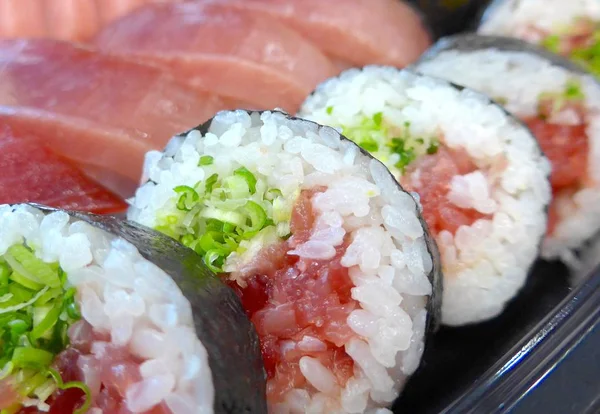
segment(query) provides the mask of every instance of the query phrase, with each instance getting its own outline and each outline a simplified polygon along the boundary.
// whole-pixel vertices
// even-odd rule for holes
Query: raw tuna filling
[[[408,191],[418,192],[423,210],[423,216],[433,235],[437,235],[440,231],[445,230],[454,234],[460,226],[469,226],[479,219],[489,218],[493,211],[481,206],[474,207],[460,197],[452,187],[461,186],[461,181],[482,181],[485,186],[486,173],[478,169],[471,159],[464,151],[448,148],[441,139],[436,137],[416,136],[410,132],[410,123],[405,123],[403,129],[387,125],[381,113],[377,113],[371,118],[365,118],[359,126],[342,127],[343,134],[371,153],[387,165],[403,187]],[[331,115],[335,108],[329,107],[326,111]]]
[[[562,55],[580,64],[588,70],[596,75],[600,75],[600,27],[598,23],[586,18],[580,18],[571,27],[553,34],[542,33],[543,38],[541,45],[551,51]]]
[[[586,111],[581,102],[583,98],[580,88],[575,84],[570,84],[562,96],[541,96],[539,103],[537,116],[523,119],[533,134],[537,139],[543,151],[552,163],[551,183],[554,197],[572,194],[584,186],[587,175],[587,170],[589,147],[589,141],[586,130],[587,128]],[[551,235],[559,220],[556,203],[550,205],[549,214],[548,231]]]
[[[229,282],[241,298],[244,308],[256,327],[260,337],[263,356],[268,377],[268,399],[275,403],[283,400],[285,393],[294,388],[320,387],[319,391],[327,391],[336,385],[342,387],[353,374],[354,360],[344,351],[344,346],[355,334],[349,327],[346,321],[350,313],[359,306],[351,297],[352,284],[347,269],[340,262],[350,242],[347,235],[343,243],[336,248],[335,256],[329,260],[311,260],[288,253],[309,239],[315,219],[310,201],[315,191],[303,191],[293,209],[290,226],[292,235],[289,239],[266,247],[255,258],[256,266],[236,278],[245,282],[244,288],[233,281]],[[307,384],[306,377],[321,377],[320,384]],[[319,364],[327,369],[312,374],[304,372],[320,368]]]

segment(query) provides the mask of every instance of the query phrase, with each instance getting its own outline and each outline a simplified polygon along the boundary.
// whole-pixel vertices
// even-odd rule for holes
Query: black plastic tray
[[[569,413],[599,412],[600,372],[600,333],[596,326],[600,323],[600,271],[593,274],[575,290],[569,287],[566,270],[562,265],[554,263],[538,263],[523,290],[500,317],[486,323],[463,328],[444,328],[428,342],[421,365],[394,406],[394,413],[492,413],[531,408],[514,412]]]
[[[576,413],[600,413],[600,329],[596,329],[600,322],[600,269],[587,277],[580,277],[584,282],[575,288],[570,287],[568,270],[561,264],[539,261],[534,267],[524,288],[500,316],[486,323],[458,328],[443,328],[428,341],[421,365],[393,407],[394,413],[468,413],[487,414],[504,412],[557,414]],[[411,3],[421,10],[436,37],[474,28],[489,0],[412,0]]]

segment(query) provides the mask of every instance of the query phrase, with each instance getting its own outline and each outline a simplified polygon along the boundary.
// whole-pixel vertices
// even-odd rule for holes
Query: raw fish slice
[[[275,17],[310,40],[326,54],[337,61],[338,67],[351,66],[362,66],[370,64],[382,64],[403,67],[415,61],[430,44],[430,37],[420,18],[410,6],[399,0],[223,0],[219,3],[226,3],[239,8],[257,11]],[[201,4],[215,0],[200,0]]]
[[[150,3],[163,3],[180,2],[183,0],[94,0],[98,3],[99,15],[102,24],[104,25],[124,16],[141,7]]]
[[[48,37],[64,40],[79,41],[87,40],[99,30],[100,26],[97,4],[94,0],[41,0],[44,5],[44,14],[48,31]]]
[[[127,206],[124,201],[87,177],[71,163],[54,153],[34,137],[15,136],[7,126],[0,128],[0,172],[0,204],[7,203],[36,202],[63,209],[85,211],[100,214],[110,214],[124,211]]]
[[[39,37],[44,36],[47,32],[42,5],[39,0],[0,0],[0,38],[11,37]]]
[[[264,108],[281,107],[294,112],[306,95],[319,83],[336,72],[331,62],[316,48],[297,34],[268,16],[262,16],[242,9],[236,10],[228,6],[209,2],[187,2],[147,6],[138,10],[103,29],[97,38],[97,44],[102,50],[138,58],[168,67],[178,79],[185,79],[192,85],[221,95],[252,102]]]
[[[99,25],[97,5],[95,0],[0,0],[0,37],[13,38],[49,38],[78,41],[87,39],[99,30]]]
[[[81,164],[110,171],[135,182],[139,180],[144,155],[147,150],[161,148],[174,133],[192,127],[199,119],[207,119],[217,111],[234,105],[211,94],[191,91],[159,69],[128,60],[109,56],[64,42],[45,40],[0,40],[0,121],[11,125],[18,134],[33,134],[40,137],[55,151]]]

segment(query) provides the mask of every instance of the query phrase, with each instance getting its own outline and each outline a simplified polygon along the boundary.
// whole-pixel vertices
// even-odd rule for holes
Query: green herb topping
[[[407,166],[421,156],[436,154],[440,142],[434,137],[416,136],[410,132],[410,123],[406,122],[400,127],[394,126],[385,121],[383,113],[379,112],[370,117],[364,117],[358,124],[342,126],[342,133],[384,163],[396,173],[403,174]]]
[[[563,90],[563,91],[556,93],[543,93],[539,96],[540,108],[538,109],[540,117],[545,118],[561,111],[567,105],[580,102],[585,98],[580,82],[576,79],[572,79],[567,81]],[[550,106],[544,105],[550,101]]]
[[[588,19],[578,19],[578,21],[573,25],[548,36],[541,41],[541,46],[554,53],[561,54],[577,63],[590,72],[597,76],[600,76],[600,26],[597,22],[593,22]],[[560,49],[564,39],[567,43],[569,39],[582,36],[577,30],[581,27],[589,27],[591,30],[589,37],[582,46],[578,46],[571,48]]]
[[[64,387],[86,389],[85,385],[79,382],[63,383],[58,374],[50,368],[56,355],[65,349],[68,345],[67,331],[70,325],[81,318],[75,299],[75,289],[66,287],[66,275],[57,263],[46,263],[39,259],[30,248],[21,243],[10,247],[6,253],[0,257],[0,323],[1,333],[0,344],[2,351],[0,355],[0,379],[10,379],[15,391],[24,398],[33,399],[43,403],[59,388]],[[17,404],[13,407],[5,407],[0,413],[7,414],[18,411],[22,405]],[[85,406],[76,412],[83,413],[91,403],[89,391]]]
[[[269,187],[264,179],[258,177],[245,167],[237,168],[230,176],[222,176],[215,172],[212,164],[205,164],[204,168],[208,178],[192,186],[178,186],[173,189],[175,194],[172,207],[167,207],[160,215],[156,229],[178,240],[201,255],[209,268],[218,273],[223,272],[228,258],[231,254],[242,255],[256,243],[268,242],[283,239],[289,236],[292,209],[300,191],[284,195],[281,190]]]

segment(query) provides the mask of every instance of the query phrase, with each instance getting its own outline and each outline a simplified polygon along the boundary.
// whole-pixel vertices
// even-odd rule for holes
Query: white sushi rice
[[[558,206],[559,222],[554,232],[545,238],[542,249],[542,256],[549,259],[559,258],[569,263],[573,263],[572,250],[581,247],[583,243],[600,230],[600,86],[593,77],[575,74],[543,58],[530,53],[503,51],[494,48],[468,52],[460,51],[445,51],[419,63],[416,69],[423,73],[433,76],[437,76],[482,92],[496,99],[501,99],[506,109],[520,118],[537,116],[539,96],[544,93],[562,94],[568,82],[575,80],[579,82],[585,98],[582,103],[587,115],[587,131],[589,150],[587,164],[580,167],[587,170],[586,185],[573,195],[558,194],[553,201]],[[553,119],[552,123],[569,125],[570,120],[568,111],[563,111],[561,119]]]
[[[331,259],[347,234],[352,240],[341,262],[348,270],[353,283],[352,296],[361,305],[346,320],[356,335],[343,346],[354,362],[354,374],[346,384],[338,384],[332,374],[316,359],[304,356],[300,361],[300,368],[310,387],[288,391],[283,402],[270,403],[270,413],[384,413],[398,395],[407,378],[418,367],[424,345],[427,300],[433,289],[428,277],[432,269],[432,260],[426,246],[423,229],[418,219],[417,205],[411,196],[399,189],[393,178],[381,163],[360,153],[358,147],[348,141],[342,140],[335,130],[302,120],[292,120],[280,112],[248,113],[244,111],[220,112],[212,122],[208,133],[203,136],[197,130],[173,139],[164,153],[148,153],[143,173],[152,180],[141,187],[132,201],[128,217],[147,226],[155,226],[157,214],[173,208],[175,195],[173,188],[178,185],[194,185],[207,174],[198,165],[199,156],[208,155],[214,157],[215,163],[208,168],[226,177],[242,165],[254,173],[259,181],[267,181],[269,187],[280,189],[284,195],[303,189],[325,186],[326,190],[313,197],[312,204],[316,219],[310,239],[290,253],[306,258]],[[302,349],[319,349],[325,345],[317,338],[305,337],[295,345]]]
[[[483,95],[467,89],[460,91],[443,81],[392,68],[372,66],[362,70],[352,69],[322,84],[305,102],[300,111],[300,115],[324,124],[346,126],[359,125],[361,120],[381,111],[386,122],[399,128],[409,121],[411,132],[419,136],[441,135],[442,143],[450,148],[464,150],[481,171],[452,178],[449,200],[459,207],[470,207],[493,216],[489,219],[481,219],[469,226],[461,226],[454,235],[444,229],[437,235],[437,242],[441,253],[444,277],[444,289],[442,305],[442,322],[449,325],[459,325],[486,320],[499,314],[507,301],[511,299],[523,285],[530,267],[537,256],[538,246],[546,228],[545,208],[551,196],[548,178],[550,167],[527,130],[505,114],[502,110]],[[505,169],[487,174],[500,156],[506,161]]]
[[[497,0],[484,17],[484,20],[478,30],[481,34],[510,36],[520,38],[532,43],[539,43],[546,35],[566,29],[579,18],[589,18],[595,21],[600,20],[600,3],[596,0],[568,0]]]
[[[110,336],[110,343],[95,340],[92,345],[92,354],[101,360],[109,345],[127,348],[133,358],[143,361],[140,366],[141,381],[131,384],[126,392],[125,403],[130,411],[136,413],[148,411],[154,406],[164,402],[174,414],[213,413],[214,389],[206,350],[195,333],[190,304],[172,279],[162,270],[142,257],[133,245],[98,229],[85,222],[71,219],[67,213],[55,212],[45,215],[41,210],[25,205],[12,206],[2,205],[0,209],[0,255],[4,254],[10,246],[26,242],[40,259],[49,263],[58,262],[67,275],[68,285],[77,288],[77,298],[83,319],[92,326],[95,333]],[[93,396],[100,392],[99,368],[90,362],[92,356],[81,356],[77,363]]]

